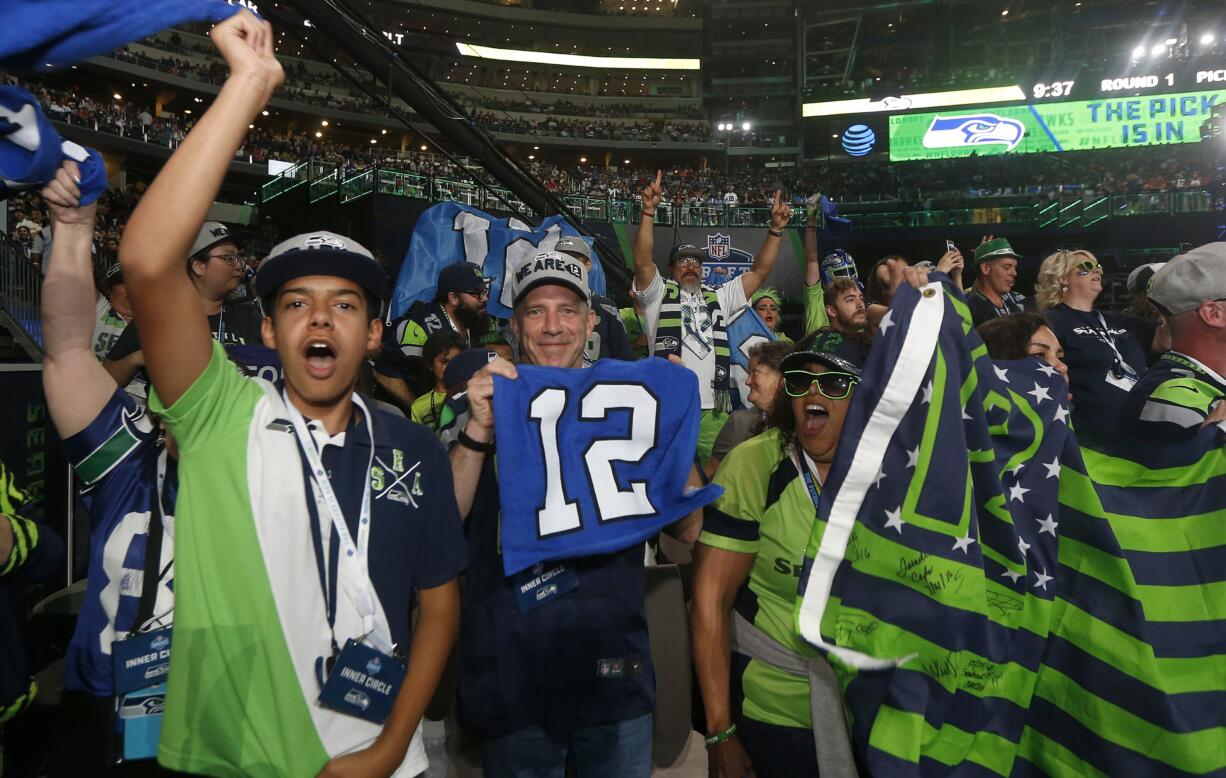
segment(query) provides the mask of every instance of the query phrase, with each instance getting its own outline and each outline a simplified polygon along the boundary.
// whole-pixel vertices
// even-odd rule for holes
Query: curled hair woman
[[[720,500],[705,511],[703,532],[695,549],[695,575],[691,622],[694,661],[705,706],[710,775],[722,778],[817,776],[820,752],[823,775],[854,775],[841,697],[829,665],[796,633],[792,615],[798,576],[824,482],[834,458],[850,399],[861,374],[858,364],[819,349],[793,353],[782,361],[783,387],[771,408],[768,431],[736,447],[724,460],[714,480],[726,489]]]
[[[1047,257],[1040,267],[1036,290],[1037,302],[1045,320],[1064,348],[1071,392],[1076,399],[1072,417],[1080,429],[1092,428],[1111,431],[1118,429],[1120,414],[1129,392],[1147,366],[1147,356],[1153,337],[1152,325],[1122,313],[1096,310],[1093,305],[1101,293],[1103,269],[1094,255],[1086,250],[1060,250]]]

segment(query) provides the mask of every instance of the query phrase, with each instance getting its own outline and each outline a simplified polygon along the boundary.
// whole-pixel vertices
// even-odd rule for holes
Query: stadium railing
[[[15,341],[34,361],[41,361],[42,348],[41,311],[42,278],[40,271],[18,246],[4,239],[0,239],[0,326],[10,331]]]
[[[1215,210],[1214,196],[1202,189],[1089,197],[1077,196],[1026,204],[991,205],[987,202],[973,207],[878,209],[880,203],[840,202],[840,213],[851,218],[859,229],[896,229],[947,226],[1030,224],[1039,229],[1089,227],[1106,219],[1135,216],[1203,213]],[[442,202],[453,201],[489,210],[524,210],[524,204],[504,188],[486,185],[458,176],[436,176],[383,167],[367,168],[342,179],[335,162],[305,162],[291,167],[262,186],[262,201],[266,203],[309,181],[311,203],[337,194],[343,203],[374,193]],[[756,228],[769,226],[770,210],[764,207],[731,207],[722,205],[660,203],[654,221],[661,226]],[[561,201],[578,219],[636,224],[640,218],[639,200],[566,194]],[[803,218],[803,208],[793,207],[794,223]]]

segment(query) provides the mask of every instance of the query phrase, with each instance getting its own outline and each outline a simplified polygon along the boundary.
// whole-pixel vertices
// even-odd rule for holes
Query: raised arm
[[[817,218],[815,209],[807,209],[805,225],[803,235],[806,265],[805,282],[806,287],[812,287],[820,284],[820,269],[819,242],[817,228]]]
[[[774,266],[778,256],[783,232],[791,216],[791,206],[782,200],[780,191],[776,190],[773,198],[768,235],[756,256],[750,270],[739,276],[747,300],[763,285]]]
[[[658,271],[653,260],[654,230],[654,217],[656,209],[662,200],[662,171],[658,170],[654,182],[647,185],[642,192],[642,207],[641,218],[636,234],[633,248],[635,268],[635,289],[642,293],[653,281]]]
[[[49,209],[53,235],[50,258],[42,289],[42,320],[45,352],[42,377],[50,415],[60,437],[66,438],[81,431],[100,413],[115,390],[116,384],[99,363],[92,349],[91,337],[94,325],[95,295],[91,255],[91,248],[97,203],[79,206],[79,170],[76,162],[68,159],[42,192]]]
[[[215,27],[210,36],[229,67],[230,74],[215,100],[164,166],[134,212],[122,237],[119,254],[136,317],[141,326],[141,343],[150,377],[164,405],[172,405],[202,373],[210,358],[211,340],[199,298],[183,268],[190,246],[220,186],[231,160],[245,137],[249,125],[285,76],[274,55],[272,27],[244,9]]]

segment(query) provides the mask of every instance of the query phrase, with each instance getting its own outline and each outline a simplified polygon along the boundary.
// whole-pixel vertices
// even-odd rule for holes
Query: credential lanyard
[[[1107,325],[1101,311],[1095,311],[1102,329],[1097,332],[1099,337],[1112,351],[1121,371],[1125,375],[1137,376],[1137,374],[1130,364],[1126,361],[1116,345],[1113,335]]]
[[[816,480],[817,469],[816,465],[805,451],[797,445],[796,447],[800,452],[799,456],[793,450],[793,461],[805,482],[811,500],[815,508],[818,508],[820,501],[820,481]]]
[[[363,474],[364,487],[358,526],[358,535],[356,544],[347,525],[340,505],[303,416],[291,403],[283,388],[282,395],[299,444],[299,448],[309,468],[311,479],[331,517],[334,532],[342,553],[355,563],[356,606],[362,622],[362,632],[359,638],[373,635],[375,623],[375,601],[367,561],[370,528],[371,500],[370,469],[373,465],[374,451],[373,426],[372,418],[363,400],[355,393],[352,400],[363,412],[370,440],[370,460]],[[316,555],[329,623],[335,645],[335,622],[339,560],[322,550],[322,536],[316,547]],[[312,532],[321,536],[318,519],[312,516]],[[388,650],[383,646],[375,644],[379,650]],[[315,502],[313,497],[307,500],[309,505]]]

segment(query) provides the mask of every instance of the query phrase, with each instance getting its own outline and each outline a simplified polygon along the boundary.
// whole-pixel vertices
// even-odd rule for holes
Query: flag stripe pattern
[[[840,446],[810,539],[796,607],[797,628],[806,640],[825,650],[842,683],[859,768],[872,775],[1226,775],[1226,450],[1220,433],[1212,430],[1180,446],[1139,445],[1102,436],[1081,441],[1070,427],[1067,387],[1061,375],[1037,359],[994,363],[971,327],[969,313],[957,293],[935,281],[920,289],[901,288],[883,322],[845,421]]]

